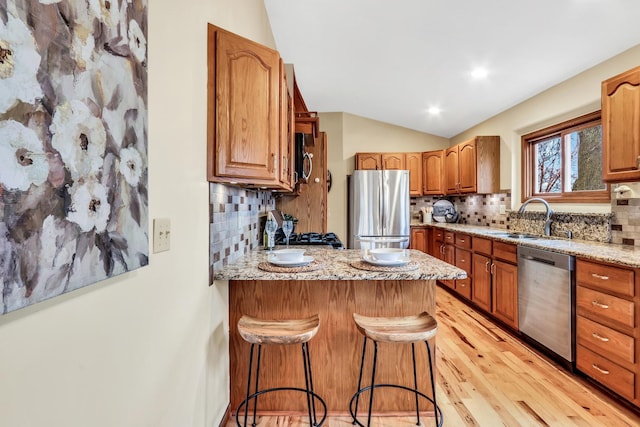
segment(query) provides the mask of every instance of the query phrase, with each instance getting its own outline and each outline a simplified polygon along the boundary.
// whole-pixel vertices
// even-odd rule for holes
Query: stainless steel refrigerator
[[[404,170],[355,170],[349,180],[348,248],[360,249],[362,241],[376,241],[378,246],[407,248],[409,242],[410,228],[409,172]]]

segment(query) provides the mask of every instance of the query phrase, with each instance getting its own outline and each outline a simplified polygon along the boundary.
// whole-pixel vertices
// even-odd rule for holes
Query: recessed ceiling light
[[[440,114],[441,110],[440,108],[436,107],[431,107],[428,109],[428,113],[432,115],[436,115]]]
[[[486,78],[488,74],[488,70],[485,68],[481,67],[477,67],[472,70],[471,75],[473,78],[477,79],[481,79]]]

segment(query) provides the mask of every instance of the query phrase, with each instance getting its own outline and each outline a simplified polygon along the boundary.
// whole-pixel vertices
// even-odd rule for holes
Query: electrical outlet
[[[500,205],[499,206],[499,213],[502,214],[506,214],[506,205],[502,204]]]
[[[153,224],[153,252],[156,253],[164,251],[168,251],[170,248],[170,219],[166,218],[155,218]]]

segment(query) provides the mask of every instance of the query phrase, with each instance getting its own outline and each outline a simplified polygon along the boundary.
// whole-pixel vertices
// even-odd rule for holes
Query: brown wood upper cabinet
[[[409,170],[410,184],[410,196],[420,196],[423,194],[422,189],[422,153],[355,153],[355,170]]]
[[[355,153],[355,170],[382,170],[382,166],[381,153]]]
[[[640,181],[640,66],[602,82],[602,132],[603,154],[603,181],[608,182]]]
[[[293,95],[289,90],[288,79],[284,62],[280,59],[280,133],[280,159],[281,163],[280,172],[280,181],[284,189],[292,189],[295,184],[294,179],[295,157],[294,147],[295,141],[295,121],[294,112]]]
[[[446,194],[473,193],[494,193],[499,191],[500,181],[500,141],[498,136],[479,136],[445,150],[444,158],[445,178],[445,186]]]
[[[422,171],[423,175],[422,184],[422,195],[441,195],[445,193],[443,187],[444,154],[444,150],[426,152],[422,153]]]
[[[405,162],[406,160],[405,153],[381,153],[382,169],[387,170],[406,170]]]
[[[293,138],[289,122],[291,115],[288,109],[288,97],[283,96],[286,89],[284,72],[278,52],[215,26],[208,25],[208,179],[212,181],[291,190],[291,158]]]
[[[355,158],[355,170],[406,170],[405,159],[405,153],[356,153]]]
[[[407,170],[409,170],[410,187],[409,190],[410,196],[419,196],[423,195],[423,186],[422,179],[423,181],[422,166],[422,153],[405,153],[405,162]]]

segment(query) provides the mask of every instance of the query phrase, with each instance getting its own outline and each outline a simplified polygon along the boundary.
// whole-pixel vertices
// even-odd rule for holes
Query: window
[[[596,202],[610,202],[610,187],[602,181],[602,138],[601,113],[598,111],[522,136],[522,193],[523,201],[531,197],[542,197],[550,201],[575,203]]]

